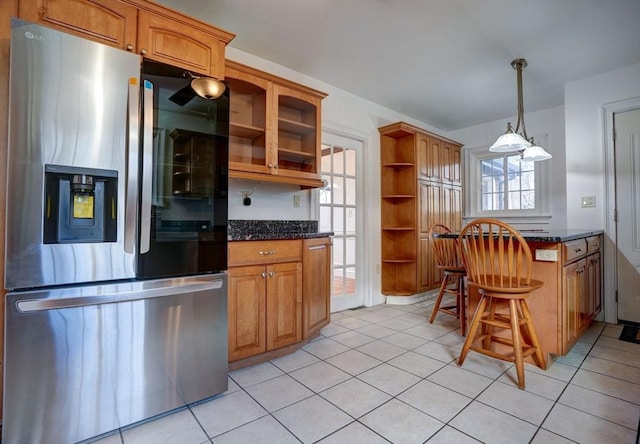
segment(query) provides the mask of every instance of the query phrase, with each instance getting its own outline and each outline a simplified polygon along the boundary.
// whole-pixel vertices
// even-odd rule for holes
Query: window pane
[[[333,240],[333,266],[340,266],[344,265],[343,261],[344,255],[344,239],[340,237],[335,237]]]
[[[491,177],[485,176],[487,177],[482,177],[481,192],[484,193],[488,193],[493,191],[493,185],[494,181],[492,177]]]
[[[356,267],[348,267],[345,269],[344,288],[344,293],[351,294],[355,293],[356,289]]]
[[[346,209],[346,234],[349,235],[355,235],[356,231],[356,208],[349,207],[347,208]]]
[[[336,235],[339,236],[344,234],[344,209],[341,207],[333,207],[333,230]]]
[[[331,170],[331,147],[328,145],[322,145],[322,149],[321,164],[321,172],[324,173],[329,173]]]
[[[521,195],[521,205],[522,209],[535,209],[535,192],[533,191],[523,191]]]
[[[340,205],[344,204],[344,192],[345,194],[344,185],[344,181],[343,177],[338,177],[334,176],[332,185],[334,204],[336,205]]]
[[[345,261],[347,265],[351,265],[355,264],[356,258],[356,248],[355,237],[345,237]]]
[[[344,152],[343,148],[335,147],[334,146],[333,163],[334,161],[333,168],[333,173],[341,175],[344,174]]]
[[[326,181],[327,185],[326,189],[324,188],[320,189],[319,196],[320,205],[321,204],[330,204],[331,202],[332,195],[331,186],[331,177],[327,175],[323,175],[322,177],[323,181]]]
[[[327,206],[320,206],[319,227],[319,232],[332,232],[331,221],[331,207]]]
[[[347,149],[345,152],[345,174],[351,176],[356,176],[356,151],[353,149]]]
[[[485,211],[489,211],[494,209],[492,203],[492,194],[488,193],[483,193],[481,196],[482,199],[481,204],[481,210]]]
[[[480,210],[485,211],[496,211],[530,209],[535,209],[535,163],[530,161],[520,161],[520,154],[498,156],[480,161],[480,188],[479,192],[480,202]]]
[[[508,194],[509,196],[509,200],[508,205],[509,209],[520,209],[520,193],[521,192],[518,191],[514,192],[509,192]]]
[[[535,176],[533,171],[528,171],[530,172],[523,172],[521,178],[521,188],[524,190],[534,190],[535,188],[535,181],[534,183]]]
[[[352,178],[345,178],[345,191],[346,195],[345,204],[348,205],[356,205],[356,180]]]

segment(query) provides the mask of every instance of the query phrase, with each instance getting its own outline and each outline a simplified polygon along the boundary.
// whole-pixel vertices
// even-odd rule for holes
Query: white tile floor
[[[567,356],[560,358],[545,372],[532,365],[526,365],[526,391],[515,386],[515,370],[512,365],[470,352],[462,368],[454,364],[463,343],[454,317],[439,314],[432,326],[426,322],[434,301],[430,300],[407,306],[382,305],[332,314],[332,323],[322,330],[322,335],[294,354],[230,373],[228,391],[216,397],[144,423],[121,429],[94,442],[102,444],[303,443],[486,443],[636,443],[640,417],[640,345],[619,341],[620,326],[597,323],[584,335]]]

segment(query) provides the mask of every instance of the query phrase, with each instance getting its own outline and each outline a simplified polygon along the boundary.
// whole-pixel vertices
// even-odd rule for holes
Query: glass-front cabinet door
[[[227,61],[226,74],[225,78],[230,90],[230,136],[229,159],[230,177],[297,184],[306,187],[321,187],[319,166],[320,158],[321,103],[326,94],[237,63]]]
[[[268,150],[267,119],[267,101],[269,82],[253,75],[228,67],[226,71],[226,78],[230,91],[229,157],[229,169],[269,174],[272,169],[268,166],[274,163]]]
[[[277,163],[273,174],[285,174],[304,177],[308,176],[312,178],[318,177],[318,159],[320,159],[320,99],[296,90],[280,85],[274,85],[274,95],[277,102]]]

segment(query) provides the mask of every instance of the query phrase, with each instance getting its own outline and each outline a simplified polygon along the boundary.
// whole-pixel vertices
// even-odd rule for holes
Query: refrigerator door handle
[[[193,282],[184,285],[168,286],[130,291],[116,292],[106,292],[103,294],[98,294],[83,296],[79,295],[59,298],[26,299],[16,302],[16,306],[20,312],[24,313],[75,307],[92,306],[111,303],[116,303],[169,296],[213,290],[222,288],[224,283],[222,278],[213,280]]]
[[[125,197],[124,238],[124,250],[128,253],[134,253],[135,243],[137,212],[137,191],[139,159],[139,94],[138,79],[134,77],[129,78],[128,99],[128,140],[126,170]]]
[[[141,199],[140,232],[140,254],[148,252],[150,248],[151,214],[152,196],[153,164],[153,128],[154,124],[153,107],[153,85],[150,81],[144,80],[143,97],[143,116],[144,120],[143,125],[143,145],[142,174],[141,178],[142,182]]]

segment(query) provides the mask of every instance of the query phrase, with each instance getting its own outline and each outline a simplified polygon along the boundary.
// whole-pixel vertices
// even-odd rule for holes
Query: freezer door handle
[[[151,213],[152,196],[153,156],[153,128],[154,124],[153,107],[153,84],[144,79],[143,98],[144,113],[143,141],[142,178],[141,203],[140,248],[140,253],[143,254],[149,251],[150,247]]]
[[[134,77],[129,79],[128,102],[128,137],[125,194],[124,240],[124,250],[128,253],[134,253],[137,215],[137,194],[139,151],[139,94],[138,79]]]
[[[23,313],[66,308],[101,305],[101,304],[116,303],[155,298],[220,289],[224,284],[223,279],[218,278],[213,280],[202,280],[182,285],[168,285],[161,287],[129,291],[99,293],[99,287],[95,287],[98,294],[94,294],[85,296],[80,295],[67,297],[36,299],[24,299],[16,302],[17,309]]]

